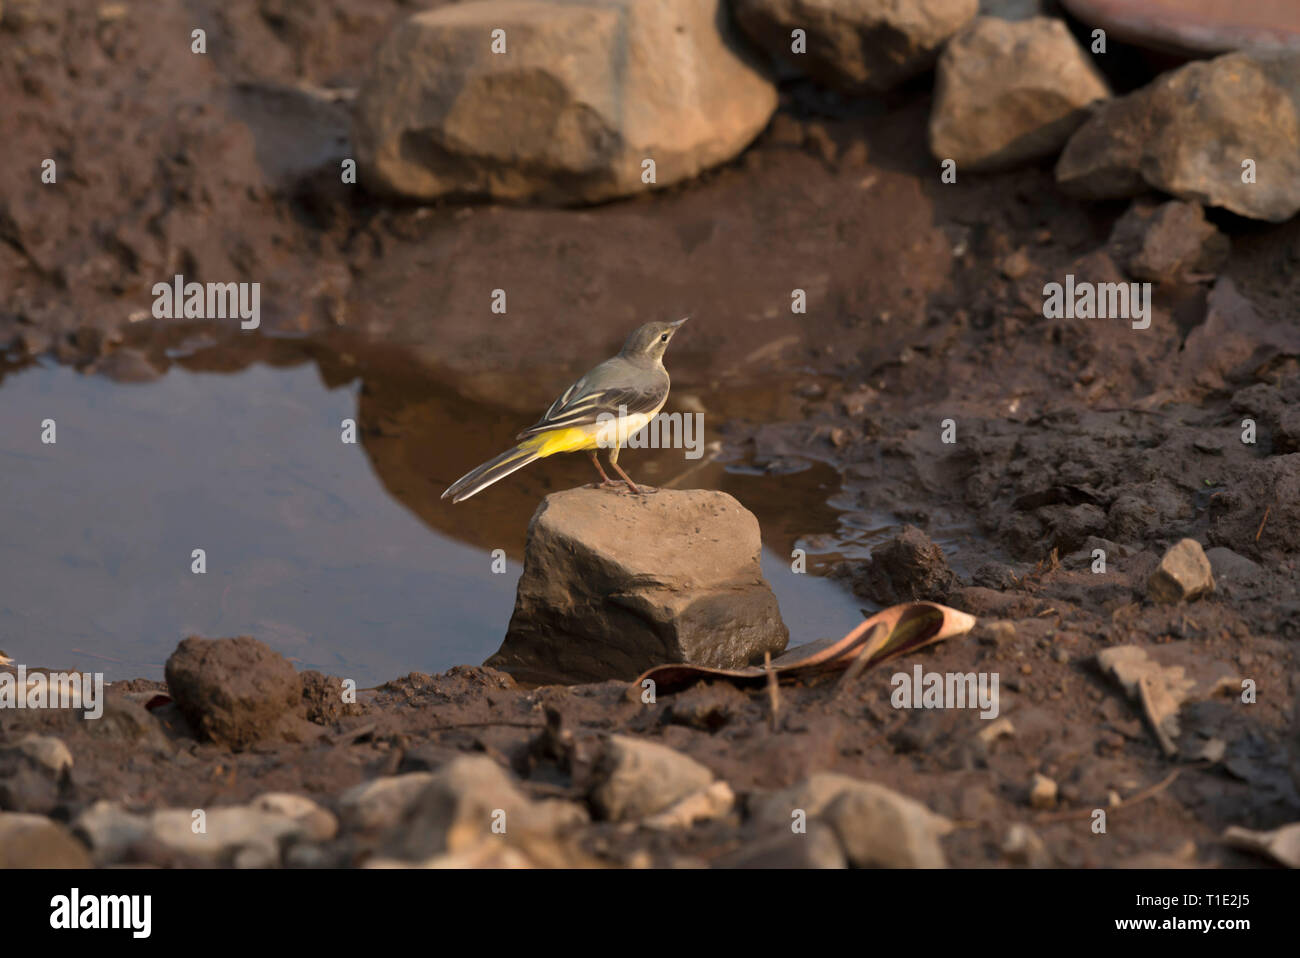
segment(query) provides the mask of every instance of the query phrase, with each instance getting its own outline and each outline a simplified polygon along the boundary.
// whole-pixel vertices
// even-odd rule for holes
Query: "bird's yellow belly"
[[[657,413],[657,412],[631,414],[620,420],[612,419],[587,425],[563,428],[543,433],[527,442],[535,443],[539,457],[544,457],[560,453],[601,448],[611,449],[625,445],[628,438],[648,424]]]

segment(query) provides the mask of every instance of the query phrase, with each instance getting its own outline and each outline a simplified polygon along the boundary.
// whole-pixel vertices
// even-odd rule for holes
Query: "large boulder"
[[[378,48],[356,103],[354,134],[360,182],[376,190],[424,200],[451,195],[561,203],[596,202],[649,189],[643,178],[643,161],[655,161],[655,186],[677,183],[736,156],[766,125],[778,105],[775,86],[732,37],[720,0],[482,0],[419,13],[400,24]]]
[[[484,664],[510,672],[522,680],[546,683],[630,679],[655,665],[682,661],[716,667],[739,667],[783,650],[789,638],[777,602],[760,571],[760,537],[757,519],[729,495],[714,491],[655,490],[640,496],[610,489],[581,488],[548,495],[531,520],[514,612],[502,648]]]
[[[930,69],[943,43],[977,14],[980,0],[827,0],[731,0],[735,16],[743,31],[778,61],[822,83],[852,95],[885,91]],[[806,50],[798,52],[795,48],[794,30],[804,30]]]
[[[1145,88],[1103,105],[1069,140],[1056,167],[1056,179],[1067,192],[1089,199],[1109,199],[1134,196],[1152,187],[1184,199],[1225,208],[1242,216],[1279,223],[1300,211],[1300,53],[1251,54],[1236,53],[1188,65],[1161,76]]]
[[[1111,96],[1107,83],[1061,20],[1039,17],[1016,22],[994,17],[981,17],[949,43],[939,60],[936,72],[936,88],[929,129],[931,149],[936,159],[953,159],[959,169],[979,171],[1003,169],[1056,154],[1087,117],[1089,104]]]

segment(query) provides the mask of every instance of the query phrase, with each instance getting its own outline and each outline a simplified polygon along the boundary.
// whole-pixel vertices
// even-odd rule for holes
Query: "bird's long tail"
[[[544,455],[541,449],[541,443],[534,440],[528,440],[508,450],[477,467],[456,481],[443,493],[441,498],[452,498],[453,503],[458,503],[472,496],[501,479],[528,465]]]

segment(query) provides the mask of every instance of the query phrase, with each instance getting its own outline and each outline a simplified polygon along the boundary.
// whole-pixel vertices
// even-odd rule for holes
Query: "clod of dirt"
[[[1153,600],[1170,604],[1190,600],[1214,590],[1215,586],[1211,565],[1200,544],[1192,539],[1183,539],[1168,550],[1151,576],[1148,583],[1148,594]]]
[[[1174,200],[1157,206],[1137,200],[1116,223],[1110,238],[1116,260],[1123,264],[1129,275],[1138,280],[1157,282],[1177,282],[1192,277],[1209,277],[1217,273],[1230,254],[1230,241],[1214,224],[1207,221],[1199,203]]]
[[[911,525],[903,527],[901,533],[873,551],[870,561],[854,580],[854,590],[883,605],[892,605],[910,601],[941,601],[956,584],[956,578],[949,568],[941,548],[919,529]]]
[[[352,717],[364,713],[364,706],[355,702],[344,702],[343,680],[337,677],[327,676],[317,671],[309,670],[300,673],[302,685],[302,697],[306,712],[306,718],[311,722],[322,725],[329,725],[344,717]]]
[[[669,712],[669,722],[707,731],[715,731],[741,716],[749,701],[748,697],[736,686],[728,682],[702,682],[680,692],[673,698]]]
[[[783,650],[789,637],[775,598],[761,573],[759,528],[756,518],[725,492],[660,490],[633,496],[616,489],[581,488],[548,495],[531,520],[513,616],[502,648],[484,663],[528,681],[559,683],[615,678],[629,680],[655,665],[682,662],[734,669]]]
[[[290,663],[263,643],[248,636],[212,640],[192,637],[183,640],[166,663],[165,674],[168,687],[180,710],[201,735],[217,743],[240,750],[281,730],[283,720],[302,708],[302,681]]]

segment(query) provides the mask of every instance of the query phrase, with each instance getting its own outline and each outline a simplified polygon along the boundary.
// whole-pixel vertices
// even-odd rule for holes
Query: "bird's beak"
[[[689,315],[677,321],[669,324],[675,328],[679,327],[691,318]]]

